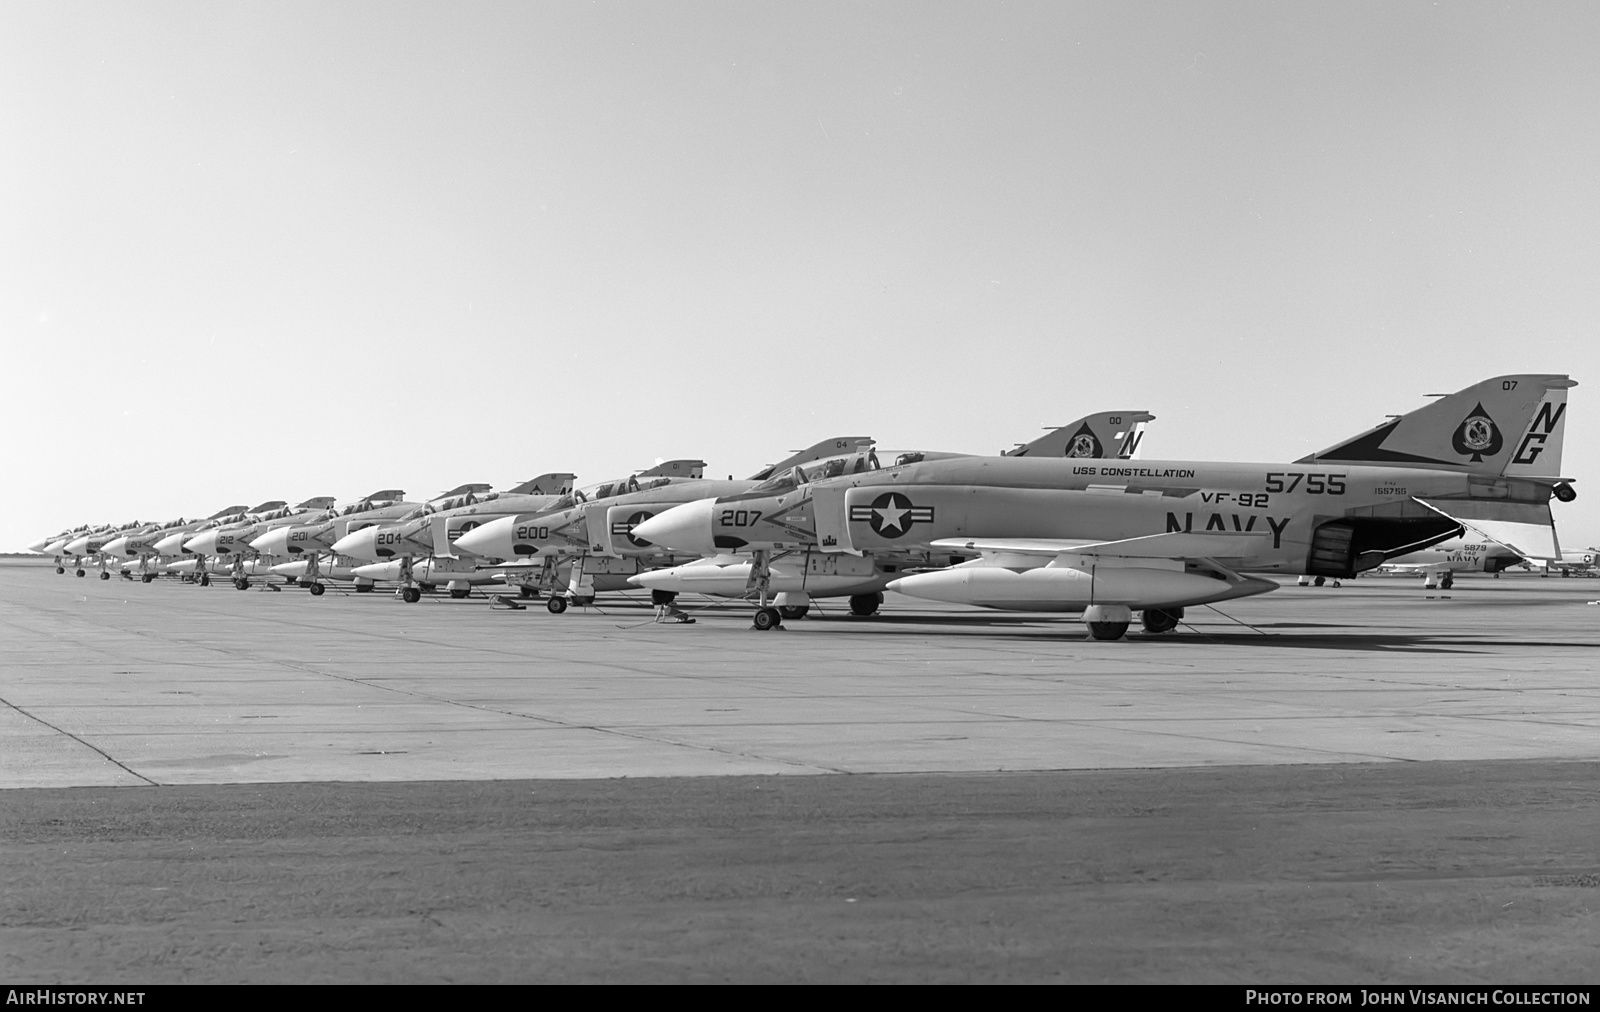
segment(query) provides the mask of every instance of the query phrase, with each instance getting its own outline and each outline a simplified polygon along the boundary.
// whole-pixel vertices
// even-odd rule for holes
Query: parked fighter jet
[[[587,604],[597,590],[624,589],[651,568],[692,561],[694,557],[676,557],[631,534],[637,525],[675,505],[699,499],[744,493],[766,482],[784,480],[802,464],[818,474],[833,476],[864,471],[878,466],[870,437],[836,437],[819,442],[761,470],[749,479],[721,481],[702,479],[697,471],[688,482],[610,483],[580,491],[542,514],[519,515],[484,525],[458,542],[459,547],[490,558],[531,560],[505,571],[507,581],[522,586],[525,597],[540,591],[551,592],[546,607],[555,614],[565,610],[569,600]],[[652,598],[659,607],[669,607],[677,589],[651,586]],[[567,566],[566,594],[556,593],[563,565]]]
[[[889,587],[914,596],[1016,610],[1081,611],[1093,638],[1120,639],[1138,610],[1148,632],[1173,629],[1186,606],[1268,592],[1278,584],[1245,573],[1306,573],[1344,578],[1446,540],[1468,525],[1530,558],[1558,558],[1559,550],[1548,500],[1576,498],[1569,479],[1558,476],[1567,390],[1576,384],[1564,375],[1509,375],[1486,380],[1289,465],[1162,461],[1133,464],[1002,457],[925,461],[803,485],[793,489],[685,504],[637,527],[635,535],[677,551],[751,553],[763,591],[774,552],[850,553],[924,546],[941,551],[981,554],[977,561],[897,579]],[[775,609],[762,608],[766,627],[779,623]]]
[[[131,578],[133,573],[129,566],[137,566],[139,578],[146,583],[152,582],[165,564],[157,546],[166,539],[189,534],[211,521],[242,514],[248,508],[239,504],[222,509],[202,520],[186,520],[182,518],[162,524],[151,524],[114,539],[102,547],[103,554],[120,561],[124,575]]]
[[[110,580],[110,573],[108,567],[111,558],[103,553],[105,546],[128,532],[138,529],[144,525],[136,521],[117,526],[109,525],[93,528],[68,539],[61,549],[63,555],[72,557],[76,576],[85,577],[85,563],[98,564],[101,580]],[[64,567],[58,557],[57,573],[64,573]]]
[[[1581,551],[1563,551],[1559,559],[1544,560],[1546,572],[1553,571],[1558,572],[1561,577],[1578,576],[1594,576],[1600,569],[1600,549],[1590,547]]]
[[[911,568],[946,564],[949,552],[937,557],[929,550],[893,550],[868,553],[814,553],[782,559],[769,566],[765,587],[776,596],[773,603],[779,618],[801,618],[807,613],[811,598],[849,596],[851,611],[859,617],[875,613],[882,602],[884,588]],[[1136,458],[1152,413],[1126,410],[1097,413],[1055,428],[1027,444],[1002,452],[1002,456],[1089,459]],[[716,596],[745,597],[756,591],[757,571],[751,558],[722,554],[640,574],[628,582],[651,589],[652,594],[690,592]],[[822,468],[785,468],[776,472],[748,495],[769,495],[835,476]],[[951,452],[913,452],[896,455],[897,466],[935,459],[953,460],[971,455]],[[876,454],[866,459],[838,463],[837,474],[880,469]]]
[[[1509,548],[1469,530],[1467,535],[1453,538],[1429,548],[1389,559],[1380,567],[1381,571],[1422,575],[1424,589],[1449,589],[1453,586],[1454,574],[1462,572],[1481,572],[1497,575],[1509,567],[1525,562],[1523,556]]]
[[[266,503],[234,522],[207,526],[182,544],[183,549],[198,559],[230,560],[232,582],[237,590],[249,589],[249,576],[266,574],[266,567],[254,563],[255,550],[250,545],[254,539],[274,527],[290,525],[305,517],[325,511],[334,501],[332,496],[324,496],[306,500],[292,507],[282,500]]]
[[[359,580],[398,580],[402,599],[412,603],[420,599],[421,587],[445,583],[453,596],[465,597],[474,583],[489,582],[493,577],[478,573],[476,563],[459,557],[452,547],[463,534],[494,518],[544,508],[571,490],[574,474],[549,472],[500,493],[485,485],[461,486],[387,524],[374,524],[353,530],[332,543],[330,551],[359,563],[350,570]],[[418,559],[424,562],[422,573],[415,572]]]
[[[331,552],[332,545],[350,532],[396,519],[417,509],[425,504],[405,501],[405,491],[398,489],[377,490],[353,502],[336,503],[326,511],[297,523],[275,527],[252,539],[249,546],[259,554],[272,560],[268,568],[272,574],[286,577],[290,583],[306,587],[313,596],[322,596],[328,580],[352,582],[358,592],[372,591],[375,581],[361,579],[353,573],[357,560],[342,559]]]

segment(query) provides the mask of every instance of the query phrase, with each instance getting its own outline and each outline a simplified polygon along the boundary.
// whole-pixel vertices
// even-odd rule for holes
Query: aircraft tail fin
[[[694,459],[676,459],[662,462],[649,469],[639,472],[634,478],[653,477],[668,477],[699,478],[703,477],[706,461]]]
[[[1033,441],[1002,452],[1007,456],[1135,459],[1139,456],[1146,427],[1156,416],[1144,411],[1112,411],[1093,414],[1052,430]]]
[[[1577,384],[1565,375],[1519,374],[1491,378],[1388,421],[1340,443],[1301,459],[1298,463],[1400,464],[1481,474],[1549,478],[1559,477],[1567,389]]]
[[[387,489],[373,492],[364,497],[365,501],[384,501],[393,500],[397,501],[404,500],[405,496],[405,491],[398,489]]]
[[[790,456],[774,464],[769,465],[750,477],[750,480],[761,481],[788,470],[798,465],[825,458],[844,455],[857,451],[869,449],[874,442],[873,438],[868,436],[840,436],[820,441],[807,448],[795,452]]]
[[[544,474],[524,482],[509,490],[506,494],[526,494],[530,495],[551,494],[564,494],[572,491],[575,475],[570,473],[553,472]]]
[[[321,496],[311,498],[300,503],[294,508],[299,509],[308,509],[313,510],[330,508],[334,503],[336,498],[330,496]]]
[[[225,507],[205,519],[211,520],[244,513],[249,509],[246,505],[241,504]]]

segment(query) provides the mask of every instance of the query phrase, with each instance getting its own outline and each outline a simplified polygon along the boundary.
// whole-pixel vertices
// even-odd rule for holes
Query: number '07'
[[[1270,493],[1290,493],[1301,490],[1309,494],[1343,495],[1346,491],[1345,474],[1332,474],[1285,472],[1268,472],[1265,477],[1265,490]],[[1304,490],[1299,488],[1304,481]]]

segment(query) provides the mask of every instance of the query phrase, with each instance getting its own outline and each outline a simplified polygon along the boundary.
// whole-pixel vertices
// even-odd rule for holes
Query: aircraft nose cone
[[[153,547],[158,554],[165,556],[176,556],[182,552],[182,544],[188,537],[188,533],[177,533],[158,540]]]
[[[67,543],[64,550],[69,554],[76,555],[83,555],[87,549],[90,539],[89,537],[83,536],[72,540]]]
[[[182,546],[185,551],[196,554],[214,554],[217,545],[218,531],[207,531],[195,536],[184,542]]]
[[[716,502],[710,498],[678,505],[642,522],[631,530],[633,537],[673,551],[710,555],[716,551],[713,541],[712,520]]]
[[[455,543],[456,548],[475,555],[498,558],[512,558],[515,554],[513,547],[513,528],[517,525],[518,517],[502,517],[481,525],[462,534]]]
[[[257,552],[264,555],[280,555],[287,554],[288,539],[291,529],[287,527],[281,527],[270,531],[250,541],[250,547]]]
[[[355,559],[374,563],[383,561],[381,556],[377,553],[377,539],[380,529],[376,526],[363,528],[348,534],[334,543],[332,551]]]
[[[45,551],[53,540],[57,540],[52,538],[46,538],[35,542],[27,546],[27,550],[31,552],[41,553]]]
[[[43,551],[49,554],[59,554],[64,552],[69,539],[65,538],[56,538],[47,543]]]
[[[105,544],[102,548],[102,552],[108,555],[117,556],[124,554],[126,548],[129,540],[127,536],[119,536]]]

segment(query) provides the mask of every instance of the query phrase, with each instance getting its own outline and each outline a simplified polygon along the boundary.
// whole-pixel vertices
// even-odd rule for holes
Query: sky
[[[1555,507],[1564,546],[1600,545],[1600,423],[1600,179],[1599,7],[1591,3],[947,2],[94,2],[11,0],[0,7],[0,552],[78,524],[205,515],[225,505],[402,488],[418,499],[471,480],[504,486],[546,471],[573,471],[587,484],[684,456],[738,477],[827,436],[873,434],[882,447],[996,452],[1094,410],[1151,410],[1146,458],[1287,462],[1492,375],[1539,371],[1573,376],[1563,472],[1578,479],[1579,501]]]

